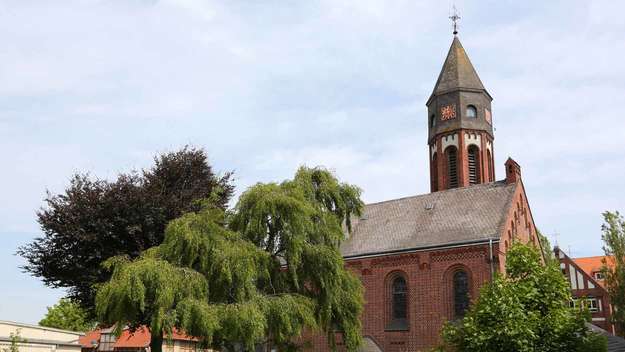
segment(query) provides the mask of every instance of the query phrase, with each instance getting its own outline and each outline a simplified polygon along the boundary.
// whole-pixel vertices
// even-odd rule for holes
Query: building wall
[[[506,217],[501,226],[501,233],[494,236],[501,239],[492,243],[493,261],[489,260],[491,248],[488,243],[479,245],[423,251],[404,254],[387,255],[371,258],[346,260],[346,264],[362,281],[365,291],[365,305],[362,319],[363,325],[363,336],[372,341],[384,352],[406,351],[427,351],[440,343],[440,334],[443,324],[453,318],[452,276],[455,270],[461,268],[469,273],[471,301],[475,300],[479,293],[479,288],[492,279],[492,272],[505,272],[505,256],[510,245],[514,242],[528,243],[539,247],[536,229],[521,181],[508,209]],[[408,329],[404,331],[391,331],[387,330],[390,314],[390,277],[397,273],[403,274],[408,282]],[[329,351],[325,336],[306,337],[312,342],[310,351]],[[337,333],[337,340],[341,348],[341,336]]]
[[[51,328],[36,326],[34,325],[0,321],[0,336],[4,337],[8,337],[11,333],[15,333],[16,329],[20,329],[20,335],[25,338],[41,340],[51,340],[63,342],[77,342],[80,336],[85,335],[82,333]]]
[[[80,345],[61,345],[53,343],[33,342],[31,343],[27,342],[23,342],[19,344],[19,351],[22,352],[80,352],[81,350]],[[8,341],[2,340],[0,343],[0,350],[10,349],[11,343]]]
[[[83,335],[82,333],[62,330],[12,322],[0,321],[0,351],[10,347],[10,335],[19,333],[20,337],[27,341],[19,343],[19,348],[20,352],[81,352],[81,347],[78,341],[79,337]]]
[[[591,311],[591,323],[615,335],[615,326],[610,323],[610,318],[612,309],[607,291],[601,284],[584,271],[570,258],[560,249],[556,247],[554,253],[559,260],[562,273],[570,284],[572,297],[575,299],[583,299],[594,298],[597,302],[597,311]]]
[[[93,351],[109,352],[113,351],[120,352],[145,352],[150,350],[149,343],[149,335],[145,337],[145,345],[129,347],[130,346],[123,346],[115,345],[115,335],[108,333],[103,333],[100,338],[98,347],[95,349],[87,346],[83,347],[82,352],[95,352]],[[162,347],[162,352],[211,352],[214,350],[200,348],[198,341],[175,338],[169,341],[165,335]],[[111,338],[111,342],[107,344],[103,341],[107,336]]]
[[[198,348],[198,344],[196,341],[180,340],[173,340],[172,342],[164,341],[163,346],[163,352],[193,352],[198,351],[209,352],[213,350],[205,350]]]
[[[483,245],[417,252],[407,254],[393,255],[364,259],[355,259],[346,261],[346,265],[359,276],[365,289],[365,302],[363,320],[363,335],[371,339],[384,351],[426,351],[440,342],[440,331],[444,323],[452,318],[453,314],[452,283],[451,278],[455,269],[465,269],[469,275],[470,281],[469,287],[472,300],[476,298],[482,285],[491,279],[491,265],[489,261],[489,244]],[[390,320],[390,287],[389,278],[398,273],[404,274],[408,284],[408,328],[404,331],[388,331],[387,327]],[[316,336],[310,339],[313,347],[310,351],[329,351],[325,336]],[[340,347],[340,335],[337,335]]]
[[[464,187],[469,186],[469,172],[468,159],[469,147],[474,146],[478,148],[479,152],[479,158],[478,162],[479,174],[478,183],[486,183],[494,181],[494,169],[491,174],[490,168],[493,167],[492,158],[494,157],[493,142],[491,135],[486,132],[478,130],[469,130],[463,129],[439,134],[431,140],[429,145],[431,188],[432,192],[448,189],[448,167],[446,149],[451,146],[457,148],[457,163],[458,187]]]
[[[531,243],[536,246],[540,245],[539,240],[537,236],[537,232],[522,182],[519,182],[519,187],[517,187],[511,204],[508,209],[507,220],[503,225],[503,229],[498,247],[499,247],[499,268],[500,272],[505,272],[505,256],[509,248],[514,242]]]

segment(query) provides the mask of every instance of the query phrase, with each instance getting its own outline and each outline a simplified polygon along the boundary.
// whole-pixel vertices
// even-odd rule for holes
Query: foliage
[[[467,314],[461,321],[446,325],[443,332],[443,338],[449,350],[465,352],[470,351],[509,351],[530,352],[607,350],[601,348],[605,342],[605,338],[588,330],[586,326],[587,312],[571,310],[568,306],[570,293],[568,285],[556,262],[550,262],[545,265],[541,263],[539,251],[532,247],[516,243],[508,251],[506,262],[506,276],[498,275],[493,282],[483,287],[478,299]]]
[[[85,309],[75,302],[67,298],[61,298],[58,303],[51,307],[47,307],[47,312],[44,318],[39,323],[40,326],[50,327],[55,328],[74,331],[85,332],[93,329],[96,325],[94,321],[90,319],[88,314]]]
[[[198,201],[219,190],[219,196],[215,200],[217,206],[225,209],[233,191],[230,172],[221,177],[215,175],[203,150],[186,147],[178,151],[161,154],[154,158],[154,166],[147,170],[118,175],[115,181],[95,179],[87,174],[75,174],[63,194],[52,195],[49,191],[45,200],[46,205],[37,214],[44,236],[19,249],[18,253],[28,261],[23,270],[41,278],[47,286],[67,288],[70,298],[89,310],[90,315],[94,315],[95,284],[109,280],[110,274],[101,267],[101,263],[108,258],[120,255],[136,258],[141,252],[162,242],[165,228],[168,222],[186,212],[199,210],[201,206]]]
[[[232,350],[239,346],[251,351],[256,345],[266,343],[284,350],[292,350],[305,328],[327,332],[331,346],[335,348],[334,331],[342,331],[347,350],[355,351],[360,343],[360,315],[363,303],[363,293],[360,281],[346,269],[338,248],[345,235],[343,225],[350,230],[350,216],[359,215],[363,206],[358,188],[340,182],[325,169],[301,167],[293,179],[280,183],[258,184],[245,191],[232,211],[226,214],[209,200],[201,211],[186,214],[168,224],[163,243],[134,260],[115,258],[106,263],[114,271],[111,280],[102,286],[97,295],[97,310],[101,320],[118,326],[148,324],[151,330],[169,332],[175,327],[202,338],[206,345],[221,349]],[[156,352],[160,351],[160,346],[152,346]]]
[[[15,332],[11,332],[9,337],[10,343],[10,344],[9,348],[5,348],[4,347],[3,352],[19,352],[19,344],[27,342],[27,340],[21,337],[21,329],[16,329],[16,331]]]
[[[546,263],[547,262],[556,261],[557,259],[554,254],[553,249],[548,238],[544,235],[538,230],[537,231],[537,236],[540,244],[540,248],[542,256]]]
[[[584,344],[585,348],[584,352],[603,352],[607,351],[608,347],[608,341],[605,335],[598,334],[589,334]]]
[[[616,326],[618,331],[625,332],[625,221],[618,211],[616,212],[603,212],[604,222],[602,226],[602,238],[604,242],[603,248],[606,256],[603,260],[603,265],[602,270],[605,278],[604,280],[610,299],[610,301],[614,308],[612,312],[612,319]]]

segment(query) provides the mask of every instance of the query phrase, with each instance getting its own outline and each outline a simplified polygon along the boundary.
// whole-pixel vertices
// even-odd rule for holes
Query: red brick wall
[[[517,187],[508,211],[507,217],[499,244],[499,255],[500,253],[499,270],[505,273],[505,255],[512,242],[531,243],[538,247],[539,242],[536,229],[531,212],[522,183],[519,180],[519,186]]]
[[[613,334],[616,332],[616,327],[610,323],[612,309],[608,293],[601,283],[592,278],[589,273],[584,271],[570,258],[557,247],[554,252],[561,264],[561,269],[567,281],[571,286],[571,272],[576,281],[575,288],[571,287],[571,293],[573,298],[580,299],[591,297],[595,298],[601,302],[601,310],[596,312],[591,312],[592,324],[597,326]],[[582,282],[577,281],[579,272],[581,275]]]
[[[451,136],[456,135],[458,142],[457,148],[458,182],[459,187],[464,187],[469,186],[468,155],[466,138],[466,134],[476,135],[480,136],[481,141],[479,157],[479,166],[480,172],[479,179],[479,183],[486,183],[494,181],[489,178],[490,170],[488,164],[487,151],[486,142],[493,142],[489,134],[482,131],[476,130],[459,129],[449,132],[439,134],[433,139],[433,143],[429,145],[428,152],[429,150],[431,187],[432,192],[448,189],[447,161],[445,151],[442,147],[442,139],[446,136]],[[437,162],[433,163],[431,150],[433,144],[436,148]],[[490,157],[494,158],[493,150]],[[435,182],[433,178],[437,178]]]
[[[468,272],[470,279],[470,289],[472,300],[478,295],[480,287],[491,279],[490,264],[488,260],[489,245],[481,245],[451,249],[445,249],[399,255],[394,255],[365,259],[347,260],[346,265],[356,272],[361,279],[365,288],[365,304],[363,318],[363,335],[373,339],[385,352],[394,351],[426,351],[439,343],[441,326],[453,315],[451,277],[455,268],[463,268]],[[390,301],[387,277],[399,271],[403,273],[408,282],[408,316],[409,326],[407,331],[385,331],[388,322]],[[324,335],[311,338],[312,346],[311,351],[329,351]]]

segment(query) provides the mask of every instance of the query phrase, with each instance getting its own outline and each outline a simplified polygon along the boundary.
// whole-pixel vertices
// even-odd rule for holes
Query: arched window
[[[405,279],[401,276],[397,276],[392,283],[392,298],[391,317],[393,322],[398,323],[398,325],[406,324],[407,320],[407,285]]]
[[[468,149],[468,160],[469,182],[470,185],[474,185],[480,183],[480,164],[479,149],[475,145],[471,145]]]
[[[466,114],[467,118],[477,118],[477,111],[476,107],[472,105],[468,105],[466,110]]]
[[[463,317],[469,306],[470,299],[469,296],[469,278],[467,272],[463,270],[459,270],[454,273],[453,278],[453,288],[454,310],[454,317],[459,318]]]
[[[489,173],[489,180],[490,182],[494,181],[494,167],[492,157],[490,150],[487,150],[488,165]]]
[[[435,115],[433,114],[430,116],[429,123],[430,128],[433,128],[435,125]]]
[[[438,191],[438,168],[437,153],[434,153],[433,158],[432,156],[431,173],[431,188],[433,192]]]
[[[450,146],[445,151],[447,158],[447,182],[448,188],[457,188],[458,186],[457,151],[456,147]]]

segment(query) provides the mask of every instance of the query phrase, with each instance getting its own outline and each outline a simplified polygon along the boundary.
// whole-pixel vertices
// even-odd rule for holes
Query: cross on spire
[[[460,19],[461,18],[458,13],[455,5],[453,5],[453,13],[450,17],[449,15],[449,19],[451,19],[453,24],[453,34],[456,35],[458,34],[457,25],[459,24],[457,23]]]
[[[555,241],[555,246],[559,246],[558,239],[560,235],[558,232],[554,232],[552,235]]]

